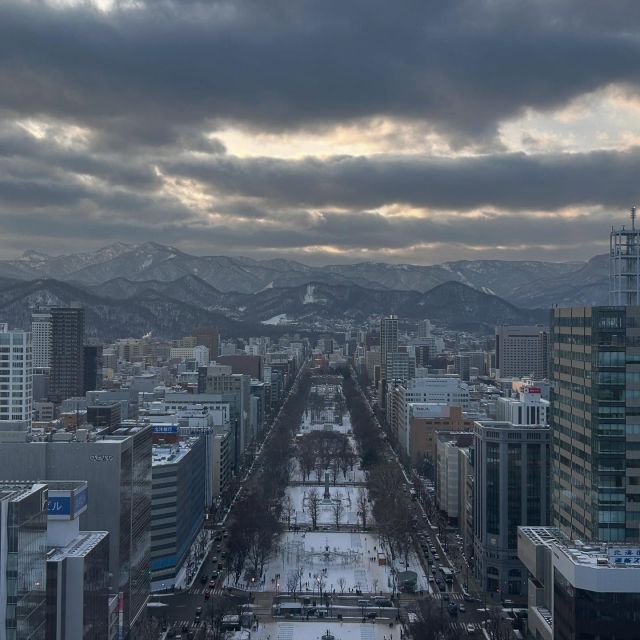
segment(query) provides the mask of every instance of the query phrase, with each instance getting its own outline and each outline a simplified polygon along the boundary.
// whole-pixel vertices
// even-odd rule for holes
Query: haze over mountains
[[[291,260],[256,260],[242,257],[192,256],[173,247],[152,243],[133,245],[120,243],[92,252],[53,257],[30,250],[19,259],[0,261],[0,311],[9,322],[25,325],[31,308],[39,304],[66,304],[76,300],[88,308],[87,324],[96,334],[109,337],[136,334],[151,330],[166,336],[182,333],[194,324],[215,323],[230,333],[245,323],[262,323],[265,329],[280,322],[291,323],[301,329],[339,328],[340,320],[363,320],[372,315],[394,312],[409,319],[428,317],[457,329],[488,330],[497,322],[522,322],[546,320],[547,309],[554,304],[571,305],[605,303],[608,285],[607,256],[596,256],[587,262],[558,263],[527,261],[459,261],[430,266],[404,265],[366,262],[354,264],[313,267]]]

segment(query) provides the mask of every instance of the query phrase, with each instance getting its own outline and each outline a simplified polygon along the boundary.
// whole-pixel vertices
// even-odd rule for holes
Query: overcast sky
[[[1,0],[0,5],[0,258],[18,257],[27,248],[55,254],[93,249],[116,241],[168,243],[192,253],[288,257],[312,263],[376,260],[427,264],[452,259],[586,259],[607,249],[610,224],[624,224],[640,190],[640,1],[629,0],[241,0]]]

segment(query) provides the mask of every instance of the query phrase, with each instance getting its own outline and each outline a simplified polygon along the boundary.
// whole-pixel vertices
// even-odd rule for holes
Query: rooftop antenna
[[[636,206],[632,206],[630,211],[632,227],[632,230],[635,230]]]

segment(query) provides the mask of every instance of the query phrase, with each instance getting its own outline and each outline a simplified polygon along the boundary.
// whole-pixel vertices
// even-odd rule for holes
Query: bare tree
[[[513,636],[513,633],[510,622],[503,616],[501,607],[494,607],[489,611],[485,629],[491,640],[512,640]]]
[[[295,507],[291,495],[287,494],[282,504],[282,509],[283,513],[286,523],[287,529],[291,529],[291,520],[295,512]]]
[[[157,640],[160,634],[160,625],[157,619],[153,616],[147,616],[142,619],[142,621],[136,626],[135,637],[144,640]]]
[[[368,495],[366,489],[360,488],[357,496],[356,503],[357,511],[363,530],[366,530],[369,512],[369,506]]]
[[[321,500],[320,495],[317,489],[314,487],[310,489],[307,495],[307,507],[311,521],[312,528],[316,530],[320,508]]]
[[[303,571],[300,568],[296,570],[289,573],[287,581],[287,587],[288,591],[293,597],[295,602],[297,594],[301,587]]]
[[[342,497],[342,494],[338,493],[336,498],[333,502],[332,507],[332,511],[335,525],[338,530],[341,522],[343,518],[345,509]]]
[[[340,589],[342,595],[344,594],[344,590],[346,585],[346,580],[342,575],[338,580],[337,582]]]
[[[231,596],[224,594],[213,594],[205,606],[205,616],[210,622],[211,628],[216,639],[221,637],[222,633],[222,621],[225,616],[228,615],[239,607],[239,603],[237,599]]]

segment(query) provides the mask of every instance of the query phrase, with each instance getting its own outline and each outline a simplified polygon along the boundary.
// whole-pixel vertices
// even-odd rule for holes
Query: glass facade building
[[[551,422],[553,433],[553,521],[568,537],[591,540],[639,542],[640,538],[640,307],[581,307],[553,310],[551,328],[552,368]]]
[[[45,640],[45,593],[47,538],[47,489],[45,484],[2,483],[0,487],[0,581],[3,585],[0,589],[0,635],[8,640]]]

